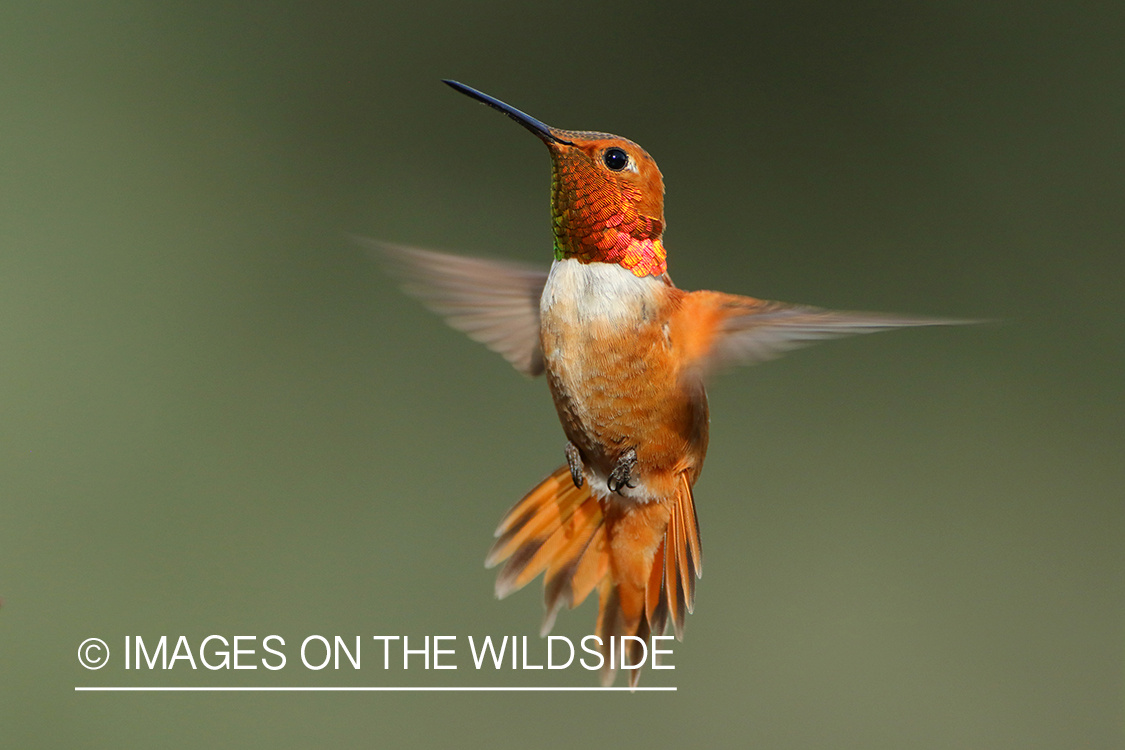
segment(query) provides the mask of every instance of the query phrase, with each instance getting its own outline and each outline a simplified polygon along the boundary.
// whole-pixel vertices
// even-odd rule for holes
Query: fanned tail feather
[[[654,634],[662,634],[666,624],[670,618],[677,640],[682,640],[686,616],[694,610],[695,580],[702,576],[702,552],[698,524],[690,484],[686,476],[682,474],[677,479],[676,493],[671,502],[671,511],[663,540],[655,556],[646,593],[647,617]]]
[[[638,664],[643,653],[639,643],[628,639],[622,648],[620,636],[634,636],[647,642],[650,635],[662,635],[670,621],[677,639],[682,639],[685,617],[694,607],[695,580],[702,574],[702,551],[690,483],[685,473],[678,477],[673,498],[645,504],[628,504],[595,498],[587,485],[575,487],[567,465],[556,470],[507,512],[496,532],[497,540],[485,561],[489,568],[506,561],[496,581],[496,595],[502,599],[544,573],[544,618],[540,636],[548,635],[561,608],[577,608],[596,587],[600,595],[596,632],[603,645],[602,683],[611,685],[621,664]],[[629,683],[632,688],[638,683],[642,666],[630,669]],[[618,644],[611,658],[610,638]]]
[[[495,590],[498,597],[503,598],[524,586],[544,571],[545,616],[541,629],[543,637],[550,632],[557,614],[563,605],[573,608],[579,605],[609,572],[609,562],[605,542],[604,519],[600,503],[591,495],[588,483],[582,488],[575,487],[568,467],[563,465],[517,503],[504,517],[496,533],[498,538],[486,559],[487,568],[507,561],[497,578]]]

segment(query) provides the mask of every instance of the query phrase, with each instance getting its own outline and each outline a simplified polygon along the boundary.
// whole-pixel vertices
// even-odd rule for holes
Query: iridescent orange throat
[[[628,181],[607,179],[594,160],[595,155],[577,147],[552,147],[552,210],[555,259],[575,258],[584,263],[601,262],[619,264],[639,277],[663,275],[667,270],[666,253],[661,237],[664,227],[662,212],[662,181],[656,171],[657,186],[645,186],[659,192],[653,207],[653,196],[642,195],[642,188]]]

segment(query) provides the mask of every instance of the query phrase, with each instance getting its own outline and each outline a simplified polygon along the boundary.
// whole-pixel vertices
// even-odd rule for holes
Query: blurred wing
[[[932,318],[865,312],[846,312],[709,292],[697,292],[690,295],[684,308],[697,326],[695,337],[696,361],[704,373],[735,364],[754,364],[776,358],[788,351],[824,340],[907,327],[969,324],[977,321]]]
[[[460,256],[390,244],[355,236],[356,241],[379,256],[404,283],[404,290],[419,299],[429,308],[446,319],[448,324],[501,355],[519,371],[530,376],[537,376],[544,371],[539,339],[540,328],[539,311],[540,298],[548,275],[547,271],[510,262]]]

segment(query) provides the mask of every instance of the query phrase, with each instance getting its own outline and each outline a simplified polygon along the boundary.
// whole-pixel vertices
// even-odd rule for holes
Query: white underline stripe
[[[145,686],[89,686],[73,688],[77,692],[519,692],[634,692],[677,691],[677,687],[545,687],[541,686],[523,687],[514,686],[504,687],[470,686],[466,687],[446,686],[425,687],[363,686],[283,686],[279,687],[229,686],[179,687]]]

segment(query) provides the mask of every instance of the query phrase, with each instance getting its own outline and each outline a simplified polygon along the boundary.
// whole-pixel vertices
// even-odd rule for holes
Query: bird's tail
[[[651,634],[661,635],[670,619],[677,638],[682,638],[684,618],[694,605],[694,579],[701,575],[702,562],[698,528],[690,484],[684,474],[678,478],[673,498],[646,503],[624,502],[614,498],[600,501],[590,493],[589,484],[575,488],[568,466],[558,468],[507,512],[496,532],[497,540],[485,561],[488,567],[507,561],[496,580],[496,594],[500,599],[527,584],[544,571],[545,611],[540,635],[548,634],[561,607],[575,608],[597,587],[600,596],[596,633],[603,643],[602,683],[611,685],[618,665],[629,664],[631,687],[637,683],[644,660],[639,642],[620,638],[633,635],[646,643]]]
[[[503,598],[524,586],[542,572],[546,572],[544,581],[546,609],[540,635],[549,633],[558,612],[564,604],[571,608],[578,606],[607,575],[609,568],[603,513],[600,503],[591,494],[588,483],[581,488],[574,486],[568,467],[563,466],[551,474],[508,511],[494,534],[498,537],[486,559],[486,567],[508,560],[496,579],[495,591],[498,598]]]

